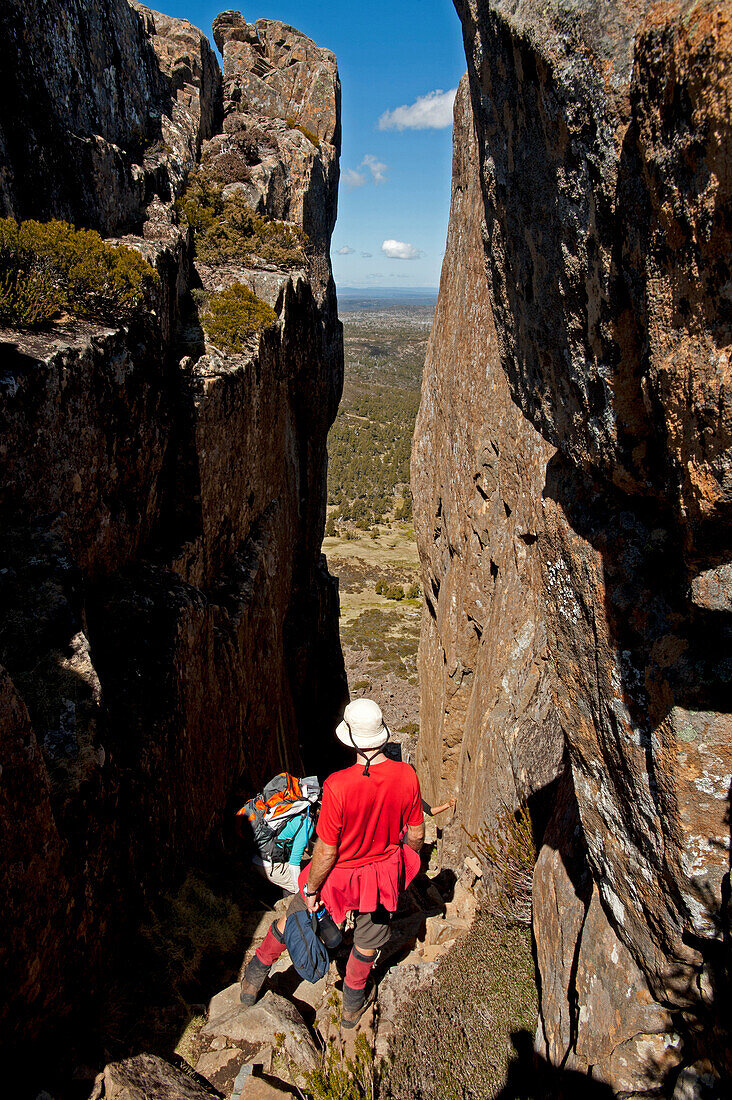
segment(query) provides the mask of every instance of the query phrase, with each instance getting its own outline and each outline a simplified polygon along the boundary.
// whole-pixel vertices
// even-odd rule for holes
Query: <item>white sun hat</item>
[[[336,728],[336,737],[348,747],[360,750],[371,750],[381,748],[389,740],[390,732],[384,723],[381,710],[377,703],[370,699],[360,698],[349,703],[345,708],[343,720]]]

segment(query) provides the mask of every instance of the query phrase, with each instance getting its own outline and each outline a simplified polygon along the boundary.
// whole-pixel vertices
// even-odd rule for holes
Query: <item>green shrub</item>
[[[417,599],[421,596],[421,592],[419,584],[415,582],[411,584],[407,590],[406,594],[406,598],[411,599]]]
[[[401,505],[396,510],[394,514],[396,520],[409,520],[412,518],[413,510],[411,492],[407,489],[404,494],[404,497]]]
[[[292,117],[288,117],[286,121],[288,128],[299,130],[315,147],[319,149],[321,145],[321,141],[317,134],[301,125]]]
[[[277,320],[277,315],[271,307],[261,300],[247,287],[241,283],[236,283],[221,292],[210,294],[208,308],[202,319],[212,341],[223,350],[238,352],[244,351],[249,337]]]
[[[336,537],[336,532],[335,521],[333,515],[330,515],[326,521],[325,530],[325,537]]]
[[[65,311],[76,316],[115,323],[128,323],[144,304],[159,277],[153,267],[134,249],[107,244],[94,230],[76,230],[71,224],[61,221],[39,222],[31,220],[18,223],[13,218],[0,219],[0,321],[8,325],[31,326],[42,324]]]
[[[223,213],[224,206],[223,195],[223,187],[220,182],[212,179],[199,169],[191,174],[184,192],[176,202],[175,207],[180,219],[193,228],[197,235],[203,236],[216,226]]]
[[[215,958],[234,947],[240,938],[242,926],[242,916],[239,907],[231,900],[219,897],[210,886],[191,870],[176,892],[160,896],[142,932],[144,938],[153,950],[159,963],[165,968],[178,986],[196,982],[207,956]]]
[[[0,275],[0,317],[4,322],[16,327],[31,327],[40,325],[50,320],[60,312],[60,297],[54,284],[48,276],[31,271],[25,272],[4,270]]]
[[[252,264],[261,259],[286,268],[304,264],[306,236],[298,226],[285,222],[265,219],[250,209],[240,192],[224,199],[223,184],[212,175],[216,170],[207,166],[199,166],[191,175],[183,195],[177,200],[176,207],[179,218],[194,229],[196,237],[196,254],[203,263],[218,264],[231,260]]]
[[[405,592],[403,586],[394,584],[387,587],[384,595],[389,599],[400,601],[405,598]]]
[[[462,826],[469,838],[468,848],[489,872],[491,881],[495,889],[498,911],[512,921],[527,924],[531,924],[533,871],[536,860],[536,850],[531,819],[527,808],[521,806],[514,812],[505,804],[497,814],[493,824],[484,823],[477,834],[471,834]]]

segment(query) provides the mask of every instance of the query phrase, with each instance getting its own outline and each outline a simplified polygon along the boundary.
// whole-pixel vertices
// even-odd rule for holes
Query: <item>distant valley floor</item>
[[[421,610],[418,556],[411,519],[411,494],[409,488],[409,461],[426,348],[437,295],[350,293],[341,299],[339,314],[344,325],[345,361],[344,397],[329,439],[328,523],[323,548],[331,572],[339,577],[341,608],[340,632],[351,696],[368,695],[378,701],[388,722],[403,740],[418,733],[419,701],[416,662]]]

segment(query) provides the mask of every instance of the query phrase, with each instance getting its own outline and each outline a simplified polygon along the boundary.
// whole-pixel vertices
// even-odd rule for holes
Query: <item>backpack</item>
[[[299,976],[312,983],[319,981],[328,971],[330,960],[327,949],[317,933],[317,920],[313,914],[301,910],[290,914],[287,918],[284,933],[284,940],[292,962]]]
[[[314,776],[301,781],[287,772],[277,774],[264,788],[262,792],[246,802],[237,813],[237,825],[249,824],[255,845],[261,858],[273,863],[286,863],[291,853],[294,838],[280,838],[279,834],[287,823],[295,817],[303,817],[310,812],[311,806],[319,791],[319,786]]]

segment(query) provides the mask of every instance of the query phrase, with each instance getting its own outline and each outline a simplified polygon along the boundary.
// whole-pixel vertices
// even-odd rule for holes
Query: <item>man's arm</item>
[[[423,845],[425,834],[425,830],[424,821],[416,826],[408,826],[407,833],[405,840],[406,844],[418,853]]]
[[[318,837],[315,844],[307,882],[305,888],[309,893],[303,897],[310,912],[314,912],[320,905],[319,896],[311,897],[312,893],[317,895],[325,880],[337,861],[338,849],[336,845],[326,844],[322,839]]]

